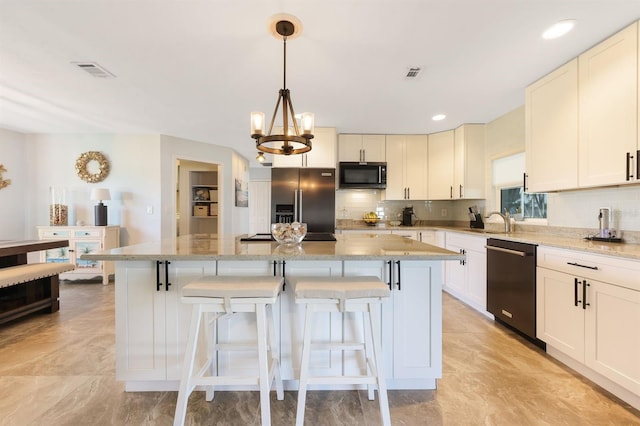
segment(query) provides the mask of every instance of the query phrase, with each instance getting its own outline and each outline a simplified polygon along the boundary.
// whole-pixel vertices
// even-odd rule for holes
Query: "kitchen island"
[[[269,241],[242,242],[239,237],[199,235],[181,237],[150,243],[118,248],[95,254],[83,255],[82,259],[114,261],[116,265],[116,379],[125,382],[126,391],[177,390],[190,319],[190,306],[181,304],[179,294],[183,286],[204,275],[279,275],[285,277],[284,287],[274,311],[280,350],[282,374],[286,389],[297,389],[304,315],[294,302],[287,278],[295,276],[378,276],[392,288],[391,297],[383,304],[381,317],[385,370],[389,389],[435,389],[437,380],[442,375],[442,261],[461,261],[464,255],[394,235],[363,234],[359,235],[338,235],[335,242],[304,241],[298,245],[282,245]],[[362,333],[362,316],[354,314],[324,313],[317,316],[317,338],[333,342],[349,340]],[[327,351],[314,354],[311,361],[313,369],[331,374],[342,371],[358,372],[365,367],[360,358]],[[253,317],[236,314],[217,329],[218,342],[236,343],[254,340],[256,331]],[[219,356],[218,368],[225,374],[245,374],[256,365],[253,352],[238,352]]]

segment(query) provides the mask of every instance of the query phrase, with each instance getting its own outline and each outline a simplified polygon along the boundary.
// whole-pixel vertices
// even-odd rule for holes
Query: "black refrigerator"
[[[271,168],[271,223],[290,223],[296,221],[306,223],[308,233],[320,232],[332,234],[335,230],[335,169],[331,168]]]

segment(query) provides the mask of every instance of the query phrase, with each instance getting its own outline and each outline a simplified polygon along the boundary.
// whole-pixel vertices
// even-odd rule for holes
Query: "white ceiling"
[[[76,0],[58,1],[0,0],[0,127],[23,132],[66,132],[159,133],[232,147],[255,164],[255,145],[249,134],[249,113],[258,110],[271,116],[282,81],[282,43],[271,36],[267,28],[270,16],[280,13],[294,14],[303,22],[302,36],[288,43],[287,82],[296,112],[311,111],[316,114],[316,126],[336,127],[339,133],[428,133],[453,128],[465,122],[487,122],[523,104],[525,86],[640,17],[640,0],[219,0],[197,1],[175,0]],[[539,36],[546,27],[561,19],[577,19],[577,27],[564,38],[546,42]],[[75,61],[95,61],[117,76],[113,79],[97,79],[70,65]],[[411,65],[424,68],[418,80],[408,81],[403,77]],[[430,118],[437,113],[447,113],[445,121],[433,122]]]

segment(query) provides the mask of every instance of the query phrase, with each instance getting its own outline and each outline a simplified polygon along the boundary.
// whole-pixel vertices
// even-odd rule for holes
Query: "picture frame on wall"
[[[248,207],[248,183],[240,179],[235,179],[235,207]]]

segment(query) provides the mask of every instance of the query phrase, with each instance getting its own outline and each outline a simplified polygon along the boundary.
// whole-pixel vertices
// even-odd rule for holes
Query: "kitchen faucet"
[[[504,223],[504,231],[505,233],[509,233],[511,232],[511,228],[510,215],[506,208],[504,214],[503,214],[498,211],[496,211],[489,213],[486,217],[487,219],[493,215],[495,214],[500,216],[503,219]]]

